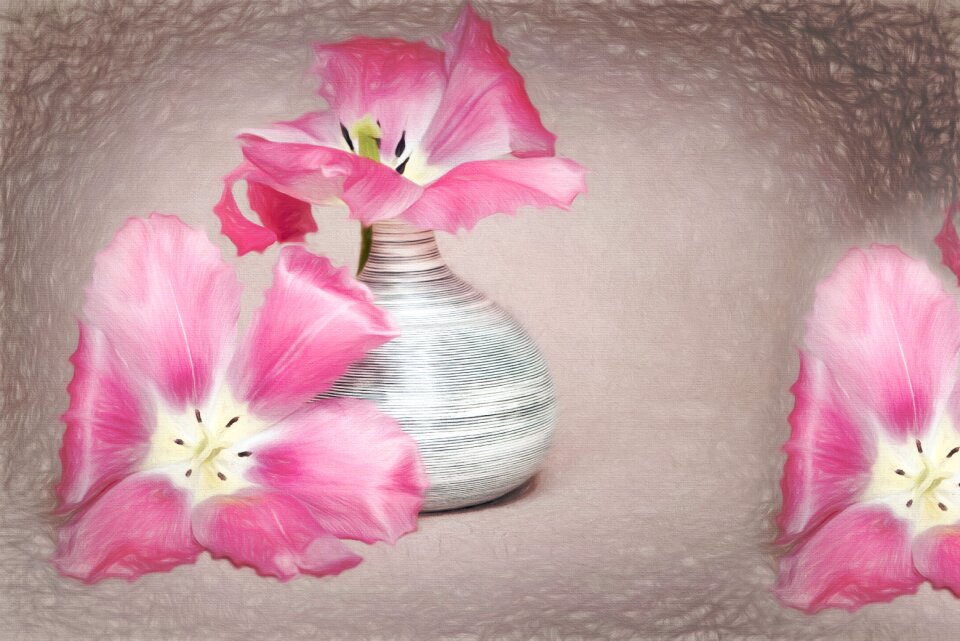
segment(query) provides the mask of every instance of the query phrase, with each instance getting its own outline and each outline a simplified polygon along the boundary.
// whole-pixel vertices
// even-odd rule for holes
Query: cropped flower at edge
[[[791,547],[781,561],[775,592],[783,603],[810,612],[830,607],[854,610],[869,602],[888,601],[902,594],[914,593],[925,579],[960,596],[960,371],[960,314],[955,297],[949,295],[924,262],[911,259],[894,246],[874,246],[850,251],[818,288],[813,310],[809,318],[799,377],[792,389],[797,401],[790,418],[793,433],[784,448],[788,456],[782,481],[783,508],[778,518],[781,543]]]
[[[568,207],[585,188],[583,168],[570,159],[555,157],[555,136],[543,127],[538,113],[526,93],[522,77],[509,63],[509,53],[494,40],[490,24],[478,17],[468,3],[452,31],[445,36],[446,50],[441,53],[422,42],[358,37],[341,43],[316,45],[315,71],[321,78],[320,95],[328,102],[328,110],[306,114],[296,120],[241,132],[245,162],[225,179],[224,194],[215,208],[225,234],[237,245],[238,253],[261,251],[274,242],[297,241],[317,229],[308,205],[341,199],[365,226],[396,216],[422,229],[455,230],[472,227],[479,219],[497,213],[513,213],[521,205]],[[231,192],[235,181],[246,179],[250,206],[261,220],[259,225],[242,214]]]
[[[129,220],[97,260],[76,352],[61,457],[63,472],[57,491],[60,512],[68,514],[53,561],[59,572],[91,583],[111,576],[130,579],[195,561],[201,550],[285,581],[299,574],[334,575],[361,562],[340,540],[391,541],[415,529],[426,481],[414,441],[369,401],[342,399],[306,403],[366,352],[396,335],[387,315],[372,304],[371,293],[342,270],[296,246],[282,249],[273,282],[242,341],[235,343],[241,288],[235,275],[203,232],[192,230],[175,217],[155,214]]]

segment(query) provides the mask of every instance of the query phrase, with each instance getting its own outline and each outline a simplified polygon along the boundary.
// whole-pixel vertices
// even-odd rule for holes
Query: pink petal
[[[321,204],[338,197],[348,205],[352,216],[367,225],[380,220],[398,215],[419,198],[423,189],[388,166],[349,152],[322,146],[286,143],[276,143],[250,135],[243,135],[244,155],[262,174],[264,183],[281,192],[300,200]]]
[[[247,490],[233,495],[212,498],[198,505],[193,514],[193,528],[198,541],[209,550],[213,558],[229,558],[236,566],[251,566],[262,576],[274,576],[285,582],[301,573],[319,576],[338,574],[359,564],[362,558],[354,554],[336,538],[327,533],[305,505],[296,499],[279,493]]]
[[[960,597],[960,525],[935,527],[927,530],[916,539],[913,546],[913,558],[918,572],[928,579],[934,587],[939,589],[946,588],[951,590],[956,596]]]
[[[240,137],[249,136],[275,142],[314,145],[336,148],[342,148],[346,143],[342,136],[339,118],[332,110],[317,112],[309,112],[292,121],[281,121],[264,128],[246,128],[240,131]]]
[[[953,298],[945,293],[939,280],[922,261],[911,259],[896,247],[875,245],[866,250],[853,249],[841,260],[834,272],[819,285],[813,311],[807,322],[807,344],[812,355],[820,358],[849,396],[849,407],[860,412],[862,422],[877,422],[897,436],[920,435],[931,420],[937,403],[945,403],[954,385],[960,341],[960,313]]]
[[[234,273],[222,260],[219,252],[203,232],[191,229],[174,216],[153,214],[148,218],[130,218],[107,247],[98,255],[85,309],[91,324],[103,332],[107,341],[117,352],[118,357],[161,394],[173,409],[199,406],[208,396],[216,374],[229,356],[239,312],[240,286]]]
[[[863,435],[860,427],[848,414],[842,400],[842,393],[822,362],[801,352],[799,378],[791,389],[797,400],[789,419],[792,429],[791,436],[784,449],[788,456],[782,480],[783,508],[777,519],[781,532],[779,543],[791,542],[824,519],[852,504],[868,482],[874,447]]]
[[[74,366],[74,376],[68,388],[71,399],[69,408],[63,418],[67,425],[60,453],[63,474],[56,490],[59,501],[58,511],[65,512],[74,509],[109,485],[129,475],[145,457],[154,420],[153,408],[142,401],[142,391],[108,344],[101,332],[81,324],[78,348],[70,360]]]
[[[518,207],[530,205],[538,207],[553,206],[567,209],[577,195],[586,189],[583,168],[569,159],[552,157],[496,160],[472,162],[457,166],[426,187],[423,196],[403,213],[401,217],[422,229],[438,229],[453,232],[461,228],[471,229],[480,219],[496,213],[513,214]]]
[[[248,473],[248,478],[284,494],[298,498],[310,506],[325,529],[339,537],[360,540],[370,544],[379,540],[391,542],[414,529],[427,483],[415,441],[402,431],[395,420],[379,412],[373,402],[344,398],[319,401],[290,416],[277,426],[277,440],[253,449],[254,468]]]
[[[955,215],[960,209],[960,201],[952,203],[946,210],[944,222],[940,231],[934,241],[941,251],[943,264],[949,268],[955,275],[960,285],[960,240],[953,220]]]
[[[240,399],[248,401],[253,412],[265,417],[282,417],[324,390],[345,371],[348,365],[359,359],[367,352],[394,337],[396,332],[386,312],[375,306],[369,290],[351,277],[347,269],[336,269],[327,259],[316,256],[297,246],[282,248],[275,270],[274,283],[266,293],[264,303],[255,316],[230,371],[234,389]]]
[[[425,131],[440,101],[445,81],[443,54],[421,42],[409,42],[394,38],[377,39],[359,37],[340,43],[314,45],[316,57],[313,69],[321,78],[319,93],[347,128],[366,115],[379,122],[383,135],[381,141],[382,154],[392,154],[403,134],[408,148],[413,148]],[[340,136],[339,123],[334,133]]]
[[[424,139],[424,146],[429,153],[429,162],[434,165],[453,166],[467,161],[491,159],[510,153],[520,156],[553,156],[555,136],[543,127],[539,114],[527,95],[523,78],[509,63],[509,52],[495,41],[490,24],[477,16],[467,3],[452,31],[444,37],[448,47],[445,63],[448,75],[447,85],[442,100]]]
[[[107,491],[69,523],[60,529],[58,546],[52,561],[60,573],[91,583],[110,577],[132,580],[146,573],[167,571],[180,564],[194,563],[201,549],[192,537],[189,515],[189,502],[186,493],[175,488],[164,477],[140,473],[126,478]]]
[[[913,566],[909,525],[896,517],[883,506],[853,506],[833,517],[780,561],[779,576],[774,590],[777,597],[786,605],[812,613],[828,607],[834,607],[852,611],[867,603],[889,601],[899,595],[915,593],[923,578]]]

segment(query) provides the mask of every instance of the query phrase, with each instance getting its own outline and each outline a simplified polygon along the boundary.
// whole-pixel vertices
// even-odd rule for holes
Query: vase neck
[[[434,230],[422,231],[405,222],[394,219],[388,219],[374,224],[370,254],[359,280],[373,280],[385,276],[393,280],[431,280],[450,272],[438,250]]]

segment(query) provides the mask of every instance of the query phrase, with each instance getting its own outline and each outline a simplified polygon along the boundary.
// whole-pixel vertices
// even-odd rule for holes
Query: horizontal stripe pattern
[[[448,269],[439,252],[433,232],[421,232],[398,220],[375,223],[370,257],[360,277],[373,291],[378,305],[391,312],[402,334],[355,364],[321,397],[350,396],[374,400],[383,411],[393,416],[418,443],[430,482],[423,511],[452,509],[490,501],[525,483],[542,464],[553,433],[556,405],[553,387],[545,362],[533,341],[508,313]]]

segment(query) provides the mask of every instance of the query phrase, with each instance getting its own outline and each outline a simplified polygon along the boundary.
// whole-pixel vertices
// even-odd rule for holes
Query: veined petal
[[[148,572],[167,571],[180,564],[194,563],[201,550],[191,534],[188,497],[185,492],[175,488],[162,476],[141,473],[126,478],[108,490],[60,530],[58,547],[51,561],[62,574],[91,583],[110,577],[132,580]]]
[[[262,181],[279,191],[299,200],[321,204],[338,197],[348,205],[352,217],[368,225],[379,220],[393,217],[402,212],[421,196],[423,188],[404,177],[390,167],[349,152],[322,146],[287,143],[276,143],[250,135],[243,135],[244,155],[266,178]]]
[[[285,581],[301,573],[319,576],[338,574],[359,564],[362,558],[354,554],[335,537],[326,532],[307,507],[295,498],[278,493],[249,489],[234,495],[210,498],[196,507],[193,514],[193,530],[198,541],[216,558],[227,558],[237,565],[253,567],[260,575],[273,576]]]
[[[866,438],[862,429],[849,415],[844,404],[842,392],[820,360],[801,352],[799,377],[792,389],[797,401],[790,416],[791,436],[783,448],[788,457],[781,482],[783,508],[777,519],[781,532],[778,543],[791,542],[827,517],[851,505],[867,485],[875,451],[874,443]]]
[[[257,448],[253,455],[255,466],[249,473],[250,479],[284,494],[298,498],[310,506],[325,530],[337,536],[366,542],[387,541],[392,543],[401,536],[416,529],[416,522],[427,483],[416,445],[412,438],[402,431],[395,420],[379,412],[373,402],[345,398],[321,400],[288,417],[273,429],[277,430],[274,439]]]
[[[538,207],[553,206],[567,209],[578,194],[586,190],[583,168],[570,159],[550,157],[477,161],[457,166],[427,186],[421,198],[414,203],[402,214],[402,218],[423,229],[438,229],[453,232],[461,228],[471,229],[480,219],[496,213],[513,214],[519,207],[529,205]]]
[[[90,324],[100,330],[121,359],[174,409],[200,406],[210,393],[216,375],[229,356],[239,313],[240,285],[231,268],[223,262],[217,249],[203,232],[191,229],[174,216],[153,214],[148,218],[131,218],[124,225],[107,248],[98,255],[85,309]]]
[[[523,78],[510,64],[508,51],[495,41],[490,24],[477,16],[467,3],[452,31],[444,37],[448,46],[445,61],[448,78],[442,100],[425,136],[423,145],[429,154],[430,164],[451,166],[470,161],[491,159],[510,153],[519,156],[553,156],[556,137],[543,127],[539,114],[527,95]]]
[[[238,399],[248,402],[252,411],[262,417],[282,418],[323,390],[344,372],[349,364],[359,359],[368,351],[393,338],[396,332],[386,312],[375,306],[369,290],[350,276],[346,269],[337,269],[326,259],[312,254],[300,247],[289,246],[282,249],[274,273],[274,283],[266,292],[264,305],[257,312],[230,369],[231,380]]]
[[[63,417],[66,427],[60,452],[62,475],[56,490],[59,501],[58,511],[65,512],[74,509],[111,484],[129,475],[144,458],[149,447],[150,431],[154,421],[154,408],[145,399],[142,389],[120,360],[101,332],[81,323],[78,347],[71,359],[75,372],[68,389],[71,398],[69,408]]]
[[[828,607],[834,607],[852,611],[867,603],[889,601],[899,595],[915,593],[923,578],[915,569],[912,558],[909,524],[894,517],[886,507],[857,505],[846,509],[828,521],[781,560],[775,594],[786,605],[812,613]]]
[[[946,588],[951,590],[955,595],[960,596],[960,525],[936,527],[926,530],[915,540],[913,548],[913,558],[918,572],[928,579],[935,588]]]
[[[382,133],[381,148],[384,152],[393,151],[405,132],[408,146],[416,143],[424,133],[440,101],[445,82],[443,54],[422,42],[410,42],[393,38],[378,39],[359,37],[340,43],[314,45],[315,61],[312,69],[322,80],[318,91],[347,128],[366,116],[379,123]],[[341,135],[338,127],[335,135]]]
[[[806,342],[812,355],[822,360],[849,397],[848,409],[858,411],[864,420],[876,422],[896,437],[919,436],[927,429],[938,406],[944,407],[956,381],[957,357],[960,350],[960,317],[955,300],[945,293],[939,280],[922,261],[914,260],[895,247],[875,245],[865,250],[853,249],[842,259],[833,273],[818,286],[813,311],[807,322]]]

